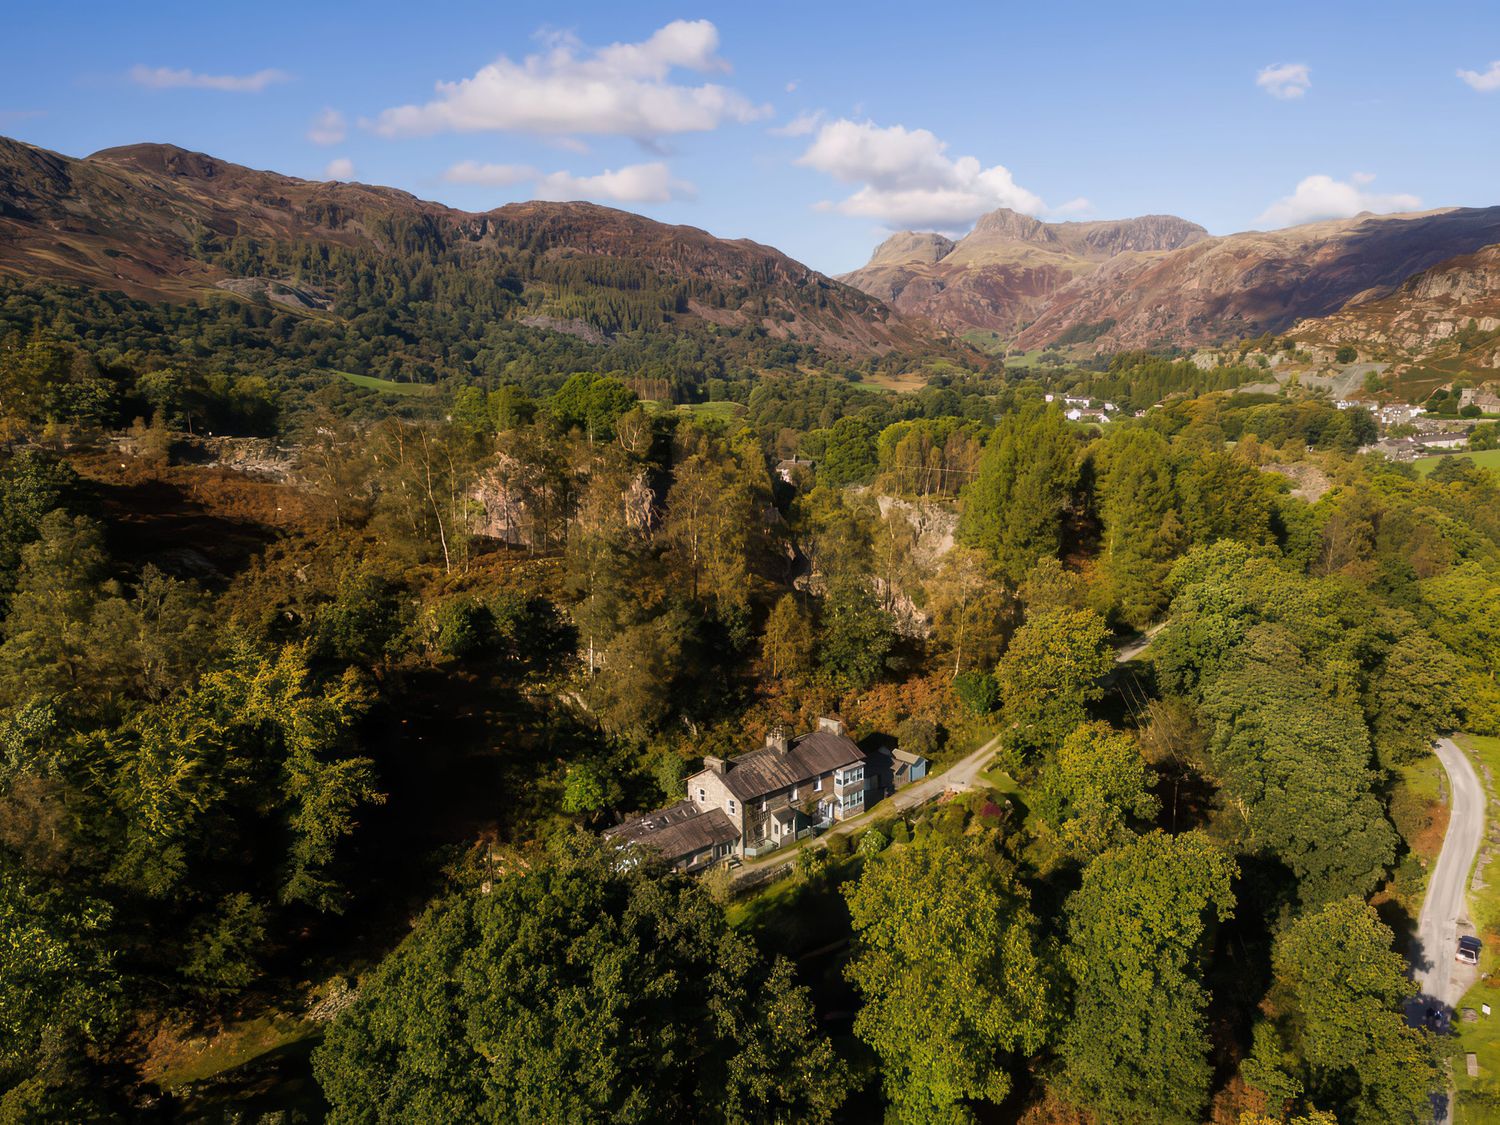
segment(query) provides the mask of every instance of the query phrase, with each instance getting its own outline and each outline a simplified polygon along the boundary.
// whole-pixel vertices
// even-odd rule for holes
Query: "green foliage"
[[[1052,1022],[1048,977],[1037,949],[1036,926],[1024,887],[988,841],[972,836],[951,844],[935,837],[925,843],[890,849],[868,859],[859,880],[845,890],[857,939],[856,953],[846,972],[865,998],[854,1028],[882,1059],[884,1087],[901,1122],[972,1121],[968,1101],[1001,1102],[1013,1085],[1008,1069],[1046,1043]]]
[[[1250,1068],[1256,1084],[1287,1100],[1304,1091],[1309,1103],[1334,1110],[1339,1121],[1368,1125],[1424,1119],[1439,1078],[1433,1046],[1426,1031],[1408,1026],[1404,1007],[1417,990],[1407,976],[1405,959],[1391,949],[1395,937],[1366,902],[1352,898],[1329,902],[1316,912],[1297,919],[1276,939],[1273,954],[1274,982],[1269,1000],[1271,1020],[1257,1029],[1257,1067]]]
[[[874,475],[877,465],[875,449],[875,431],[870,424],[859,418],[847,417],[838,420],[828,432],[825,439],[822,457],[818,465],[818,474],[821,482],[833,487],[841,487],[868,482]]]
[[[1136,740],[1099,722],[1083,724],[1069,734],[1042,772],[1042,798],[1038,810],[1058,829],[1063,848],[1072,855],[1087,859],[1128,840],[1130,820],[1149,821],[1158,813],[1158,802],[1150,792],[1151,780]]]
[[[1029,752],[1055,747],[1087,717],[1087,704],[1103,695],[1097,682],[1113,668],[1113,657],[1108,644],[1110,633],[1100,615],[1088,610],[1055,609],[1041,612],[1016,631],[995,672],[1003,715],[1014,726],[1019,746]]]
[[[1198,702],[1213,725],[1209,753],[1212,770],[1241,817],[1246,846],[1276,854],[1297,876],[1303,901],[1312,904],[1374,889],[1395,856],[1396,836],[1376,796],[1370,736],[1360,692],[1394,712],[1379,725],[1392,753],[1434,733],[1421,727],[1442,717],[1444,694],[1428,694],[1397,706],[1407,692],[1428,692],[1423,668],[1444,663],[1402,619],[1376,615],[1344,585],[1306,579],[1239,545],[1223,542],[1189,554],[1173,572],[1174,598],[1170,623],[1152,644],[1164,685]]]
[[[894,644],[894,632],[890,617],[880,606],[864,581],[843,580],[829,590],[823,610],[821,643],[817,651],[820,664],[833,679],[855,691],[864,691],[884,673],[887,657]]]
[[[843,1070],[812,1018],[807,993],[793,982],[789,967],[764,963],[749,940],[735,933],[701,887],[648,866],[622,870],[602,848],[571,846],[547,862],[496,878],[487,894],[462,893],[439,902],[364,985],[356,1004],[337,1019],[314,1058],[317,1077],[332,1106],[330,1121],[468,1120],[473,1121],[772,1121],[790,1118],[826,1122],[843,1099]]]
[[[1087,1107],[1103,1122],[1137,1125],[1196,1125],[1207,1100],[1212,1072],[1204,1013],[1209,997],[1201,978],[1211,923],[1228,919],[1235,904],[1231,886],[1236,864],[1197,832],[1175,837],[1154,833],[1101,855],[1084,870],[1082,886],[1067,902],[1068,940],[1064,959],[1075,986],[1073,1014],[1060,1043],[1063,1089],[1076,1104]]]
[[[614,428],[619,419],[636,405],[636,395],[615,378],[590,372],[582,372],[571,376],[548,401],[547,410],[564,428],[582,430],[591,441],[611,439],[614,435]]]
[[[0,851],[0,988],[0,1091],[31,1077],[36,1054],[51,1039],[89,1041],[108,1033],[119,1016],[119,979],[107,935],[111,912],[105,902],[53,889],[19,869],[4,851]]]
[[[80,491],[79,477],[70,465],[37,450],[22,450],[0,461],[0,606],[13,588],[20,565],[22,548],[39,536],[43,517],[51,510],[76,506]]]
[[[1000,696],[998,684],[993,674],[985,671],[972,670],[961,673],[954,681],[954,690],[960,700],[972,714],[982,716],[993,712],[998,704]]]
[[[474,598],[461,596],[443,601],[432,612],[433,648],[443,656],[456,659],[471,658],[493,651],[498,641],[494,617],[488,606]]]
[[[762,640],[762,656],[772,676],[778,679],[798,679],[804,677],[811,669],[816,638],[812,621],[795,594],[785,594],[776,602],[767,618]]]
[[[373,667],[399,651],[408,616],[395,585],[367,569],[354,569],[342,575],[334,600],[318,610],[314,625],[315,649],[319,654],[337,661]],[[439,645],[444,635],[444,626],[438,624]],[[447,655],[457,655],[442,648]]]
[[[965,542],[986,551],[1009,581],[1017,584],[1039,558],[1058,555],[1062,548],[1063,520],[1078,479],[1075,434],[1059,410],[1033,405],[1002,418],[986,443],[975,481],[966,492],[958,536]]]
[[[1340,346],[1336,352],[1335,359],[1337,363],[1346,365],[1355,363],[1358,359],[1358,350],[1352,345],[1346,344]]]

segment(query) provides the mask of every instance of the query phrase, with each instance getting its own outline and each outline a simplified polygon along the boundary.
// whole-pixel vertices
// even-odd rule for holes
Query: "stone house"
[[[764,746],[732,758],[705,756],[703,769],[686,779],[687,799],[608,830],[606,837],[650,847],[679,869],[694,870],[731,855],[755,857],[866,811],[866,795],[878,782],[861,748],[848,736],[840,719],[820,718],[817,730],[792,738],[776,730],[767,735]]]

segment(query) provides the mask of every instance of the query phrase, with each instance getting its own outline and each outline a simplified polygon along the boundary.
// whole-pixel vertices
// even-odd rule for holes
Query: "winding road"
[[[1459,1001],[1477,977],[1478,968],[1457,963],[1455,959],[1458,936],[1473,932],[1466,905],[1466,892],[1471,871],[1486,827],[1484,788],[1467,755],[1449,738],[1441,738],[1436,745],[1436,753],[1449,778],[1452,793],[1449,822],[1437,863],[1433,866],[1412,949],[1413,976],[1420,993],[1408,1011],[1412,1023],[1419,1024],[1433,1007],[1439,1009],[1450,1020]],[[1450,1120],[1448,1097],[1435,1098],[1435,1122],[1442,1125]]]

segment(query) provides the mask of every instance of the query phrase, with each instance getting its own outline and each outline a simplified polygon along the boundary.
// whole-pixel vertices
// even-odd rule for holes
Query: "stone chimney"
[[[787,735],[779,728],[772,728],[766,733],[765,745],[779,754],[784,755],[788,753],[790,748],[790,741]]]
[[[705,769],[721,776],[726,772],[728,766],[724,758],[705,755],[703,760]]]
[[[845,726],[841,719],[835,717],[823,716],[818,719],[818,731],[842,736],[846,733]]]

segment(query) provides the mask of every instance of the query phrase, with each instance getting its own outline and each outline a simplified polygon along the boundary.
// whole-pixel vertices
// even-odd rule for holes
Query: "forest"
[[[1500,481],[1459,457],[1428,475],[1359,451],[1376,423],[1310,392],[1236,394],[1256,373],[1133,352],[1098,370],[1032,372],[922,357],[923,387],[903,394],[761,339],[634,331],[676,304],[636,271],[557,273],[558,315],[611,318],[620,338],[606,345],[499,321],[431,330],[463,301],[438,300],[412,325],[363,323],[358,281],[327,323],[237,301],[172,309],[22,285],[0,302],[0,960],[0,1120],[958,1122],[1363,1125],[1424,1120],[1446,1056],[1440,1036],[1407,1023],[1407,951],[1440,810],[1413,783],[1439,732],[1499,733]],[[834,713],[862,740],[893,737],[943,768],[991,742],[994,755],[970,791],[908,810],[878,805],[854,829],[800,848],[781,877],[749,888],[725,870],[691,878],[599,839],[620,818],[676,800],[704,755],[729,756]],[[210,1072],[182,1061],[259,1020],[285,1035]],[[1068,390],[1126,405],[1104,426],[1070,421],[1048,394]],[[426,382],[422,397],[359,388],[339,370]],[[634,294],[603,309],[562,299],[573,282]],[[442,288],[442,272],[396,280]]]

